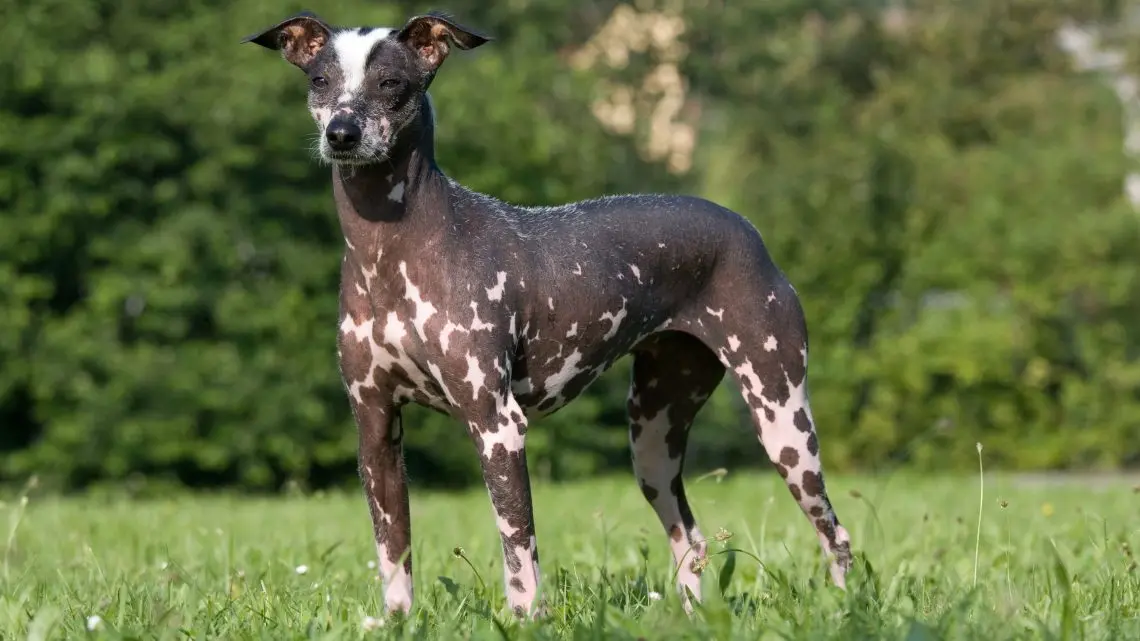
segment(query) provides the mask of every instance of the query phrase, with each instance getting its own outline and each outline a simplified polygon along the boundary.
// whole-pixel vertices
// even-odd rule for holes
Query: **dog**
[[[807,386],[808,333],[797,292],[771,258],[757,229],[741,215],[702,198],[676,195],[614,195],[553,207],[518,207],[466,188],[442,172],[435,162],[433,107],[427,91],[453,47],[470,51],[491,39],[438,12],[411,17],[401,29],[333,27],[307,10],[242,40],[275,50],[308,77],[308,106],[320,133],[319,155],[331,164],[334,201],[345,240],[339,294],[338,365],[359,433],[359,470],[370,510],[387,612],[409,613],[413,603],[410,516],[403,455],[401,407],[416,402],[465,423],[478,454],[502,541],[505,599],[516,614],[530,618],[541,612],[539,562],[524,441],[529,421],[554,412],[576,398],[620,357],[633,355],[628,407],[632,465],[643,495],[657,514],[670,542],[681,600],[686,612],[701,598],[700,576],[708,550],[685,495],[681,469],[693,418],[729,370],[749,407],[759,440],[817,534],[834,583],[843,589],[851,562],[850,537],[837,518],[825,488]]]

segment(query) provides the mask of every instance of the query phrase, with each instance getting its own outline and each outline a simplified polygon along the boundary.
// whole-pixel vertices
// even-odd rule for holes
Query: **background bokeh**
[[[336,296],[342,241],[332,207],[328,168],[314,161],[303,77],[277,55],[238,40],[306,7],[335,24],[397,26],[412,14],[436,7],[497,38],[489,46],[451,56],[434,84],[440,165],[463,184],[520,204],[550,204],[616,192],[698,193],[750,218],[802,296],[811,332],[813,402],[827,471],[977,469],[977,441],[985,445],[989,468],[1113,470],[1140,465],[1140,172],[1140,83],[1134,75],[1140,19],[1126,0],[736,0],[358,2],[1,0],[0,40],[9,44],[0,62],[0,484],[37,475],[41,484],[65,490],[124,484],[138,491],[176,486],[274,491],[292,483],[310,487],[354,485],[356,435],[335,364]],[[556,481],[629,469],[624,413],[629,361],[622,361],[580,399],[527,433],[532,475]],[[479,481],[478,460],[460,424],[417,408],[406,413],[406,453],[413,486],[460,486]],[[767,464],[737,393],[725,383],[700,416],[688,453],[689,472]]]

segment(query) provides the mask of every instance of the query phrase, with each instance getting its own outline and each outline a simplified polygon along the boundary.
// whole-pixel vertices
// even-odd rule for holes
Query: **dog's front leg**
[[[413,602],[412,564],[410,544],[411,529],[408,496],[402,448],[403,428],[400,409],[393,393],[398,382],[392,379],[383,365],[388,354],[379,346],[383,337],[372,303],[367,294],[368,287],[362,268],[347,256],[343,261],[340,303],[341,321],[338,336],[338,363],[359,435],[358,466],[373,525],[380,577],[383,582],[386,611],[410,612]]]
[[[405,468],[402,455],[402,442],[403,430],[400,408],[392,406],[380,406],[356,413],[360,439],[358,457],[360,472],[372,519],[380,576],[383,582],[386,610],[408,613],[411,609],[413,600],[412,563],[410,542],[411,526]]]
[[[498,393],[494,408],[488,407],[469,420],[469,429],[480,454],[483,476],[495,513],[503,548],[505,592],[509,605],[518,615],[526,617],[538,614],[535,607],[540,577],[530,486],[524,444],[527,420],[508,388]]]

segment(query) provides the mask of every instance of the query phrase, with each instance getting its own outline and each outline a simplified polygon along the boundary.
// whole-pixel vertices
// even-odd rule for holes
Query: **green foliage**
[[[451,12],[498,37],[490,46],[451,57],[434,85],[440,163],[458,181],[514,202],[543,205],[615,192],[668,191],[703,194],[750,217],[802,296],[812,335],[812,395],[828,469],[972,466],[976,440],[998,465],[1011,468],[1120,467],[1140,461],[1134,428],[1140,418],[1138,348],[1129,330],[1140,312],[1140,281],[1135,278],[1140,225],[1121,193],[1125,168],[1117,100],[1098,78],[1075,74],[1053,40],[1063,19],[1104,17],[1113,3],[1031,0],[1000,3],[915,1],[902,19],[887,19],[876,3],[800,0],[752,3],[681,2],[687,51],[679,66],[702,117],[693,171],[680,176],[640,157],[636,141],[607,132],[590,108],[601,82],[639,82],[654,62],[636,51],[625,68],[576,69],[566,55],[592,36],[619,3],[453,2]],[[272,489],[289,479],[316,485],[353,481],[356,437],[335,365],[336,283],[342,242],[332,210],[328,171],[311,157],[312,129],[299,72],[270,53],[237,40],[303,5],[203,0],[166,7],[135,0],[12,4],[0,32],[15,54],[0,64],[0,482],[38,472],[48,482],[71,487],[140,475],[192,484]],[[530,467],[539,477],[568,478],[628,467],[623,416],[629,363],[622,362],[579,400],[529,432]],[[408,467],[416,484],[463,485],[480,477],[461,425],[414,408],[406,416]],[[691,470],[743,466],[763,458],[735,392],[725,385],[701,414],[687,460]],[[317,9],[335,23],[398,24],[420,5],[331,2]]]

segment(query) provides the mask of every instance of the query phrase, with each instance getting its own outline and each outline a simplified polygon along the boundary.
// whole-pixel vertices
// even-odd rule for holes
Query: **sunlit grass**
[[[1127,481],[1050,483],[987,474],[981,507],[978,478],[827,478],[832,498],[859,554],[846,594],[830,586],[815,535],[774,473],[690,479],[690,497],[713,554],[704,575],[705,608],[686,618],[675,595],[665,536],[632,479],[621,477],[565,486],[540,485],[534,488],[544,588],[551,615],[546,623],[519,625],[506,614],[497,534],[488,498],[481,489],[458,494],[412,494],[416,609],[408,622],[383,615],[367,510],[361,496],[340,494],[263,498],[177,496],[168,500],[82,499],[8,496],[0,512],[4,544],[0,581],[0,638],[327,639],[406,636],[416,638],[778,638],[879,639],[1140,638],[1140,575],[1132,551],[1140,545],[1140,496]]]

